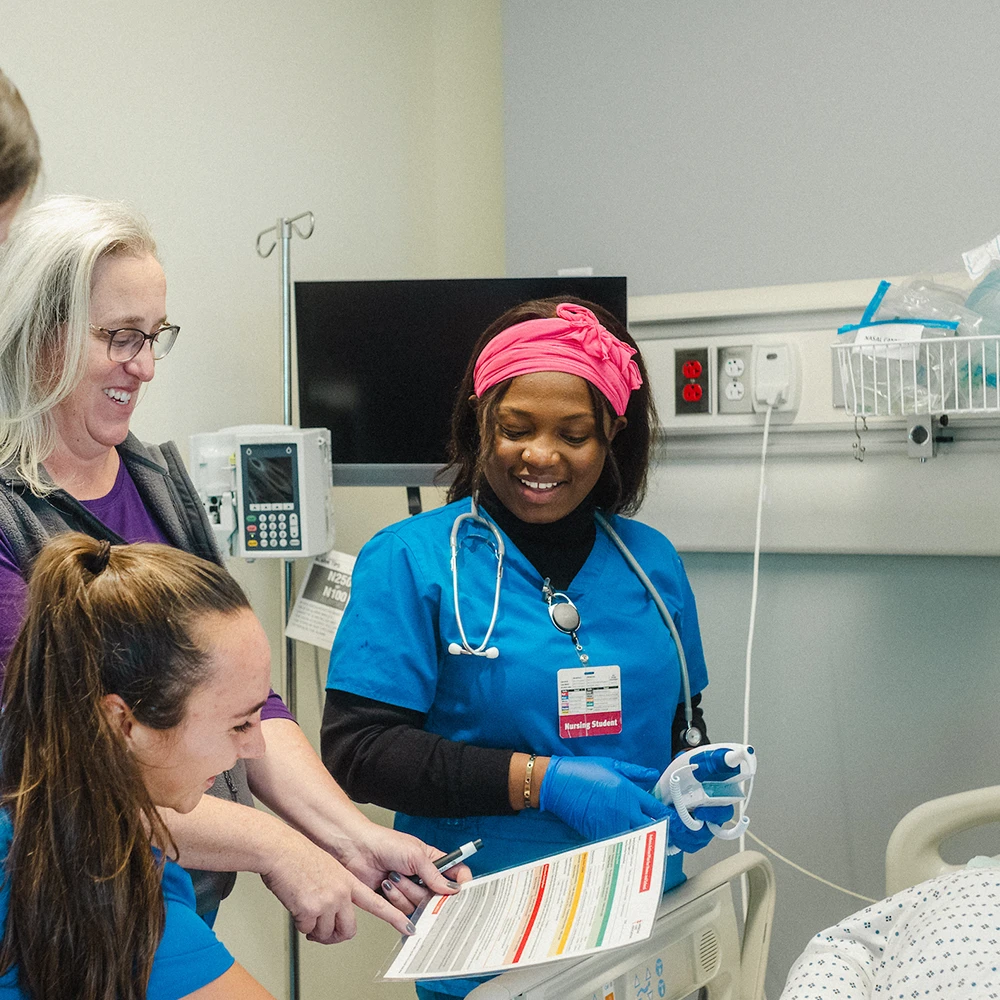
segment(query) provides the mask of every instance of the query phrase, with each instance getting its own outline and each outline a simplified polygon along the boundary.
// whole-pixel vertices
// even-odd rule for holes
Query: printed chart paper
[[[435,896],[428,902],[416,923],[416,934],[404,940],[383,978],[393,980],[479,975],[590,954],[643,940],[651,934],[662,891],[667,826],[665,822],[522,866],[474,879],[453,896]]]
[[[356,557],[332,550],[312,560],[285,629],[285,635],[330,650],[350,595],[352,575]]]

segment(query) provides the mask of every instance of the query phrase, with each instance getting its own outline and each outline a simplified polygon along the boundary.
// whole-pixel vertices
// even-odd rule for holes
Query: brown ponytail
[[[0,975],[17,965],[21,988],[36,998],[73,996],[82,1000],[140,1000],[145,997],[154,954],[164,931],[164,909],[161,885],[162,854],[172,842],[119,731],[108,722],[101,704],[105,694],[119,694],[140,723],[161,730],[180,724],[188,695],[204,678],[205,654],[193,637],[194,625],[207,613],[233,614],[250,606],[239,585],[220,567],[173,548],[149,543],[118,547],[72,532],[50,540],[36,561],[29,583],[27,616],[7,664],[0,731],[0,799],[13,824],[13,842],[4,866],[10,883],[10,903],[0,955]]]

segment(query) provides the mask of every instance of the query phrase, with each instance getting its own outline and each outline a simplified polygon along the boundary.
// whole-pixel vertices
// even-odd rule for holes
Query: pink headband
[[[589,309],[578,304],[562,303],[557,306],[557,317],[524,321],[505,329],[486,345],[477,359],[474,371],[474,390],[477,397],[499,382],[525,374],[546,371],[562,372],[579,376],[590,382],[606,396],[618,416],[625,414],[630,392],[643,384],[638,367],[632,357],[637,351],[612,335]]]

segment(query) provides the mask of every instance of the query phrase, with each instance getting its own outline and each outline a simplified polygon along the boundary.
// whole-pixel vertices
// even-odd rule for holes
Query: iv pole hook
[[[275,248],[279,238],[290,239],[292,230],[302,239],[310,238],[314,230],[314,215],[310,210],[290,219],[279,219],[275,225],[259,233],[256,240],[256,249],[259,256],[265,259],[269,257]],[[262,239],[270,234],[275,234],[266,249],[262,249]],[[306,232],[296,224],[301,220],[308,218],[308,229]]]

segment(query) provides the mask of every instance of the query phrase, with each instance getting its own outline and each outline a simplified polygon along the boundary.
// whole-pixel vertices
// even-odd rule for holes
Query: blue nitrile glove
[[[707,824],[710,822],[720,826],[731,819],[734,814],[733,806],[700,807],[693,809],[691,814],[694,818],[706,821],[699,830],[691,830],[685,825],[674,807],[667,806],[669,818],[669,835],[668,842],[671,847],[676,847],[685,853],[696,853],[713,840],[713,835]]]
[[[660,776],[656,770],[606,757],[556,757],[551,757],[540,788],[540,808],[555,815],[587,840],[599,840],[635,829],[666,817],[671,811],[640,786],[651,786]]]

